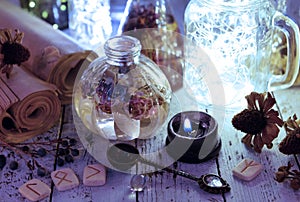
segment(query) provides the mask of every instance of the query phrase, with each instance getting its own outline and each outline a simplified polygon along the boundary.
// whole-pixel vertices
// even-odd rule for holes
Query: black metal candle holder
[[[172,158],[182,162],[191,163],[198,163],[209,160],[218,155],[221,148],[221,141],[218,135],[218,126],[217,122],[213,117],[208,114],[204,112],[196,111],[185,111],[177,114],[171,118],[168,124],[168,134],[166,142],[167,146],[166,150]]]

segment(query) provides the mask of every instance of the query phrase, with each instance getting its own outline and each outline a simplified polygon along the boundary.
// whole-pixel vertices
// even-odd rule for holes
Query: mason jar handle
[[[282,79],[276,79],[272,78],[270,83],[269,90],[271,91],[288,88],[292,86],[297,78],[299,71],[299,46],[300,48],[299,39],[299,29],[296,23],[288,17],[283,14],[280,12],[276,11],[272,22],[273,26],[277,28],[284,33],[287,43],[287,55],[286,70],[284,74],[280,78]]]

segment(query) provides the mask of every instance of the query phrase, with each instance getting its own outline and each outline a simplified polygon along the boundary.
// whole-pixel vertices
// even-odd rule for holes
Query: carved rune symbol
[[[26,184],[26,187],[34,193],[39,196],[40,196],[40,193],[39,193],[34,189],[30,186],[35,186],[38,184],[36,183],[32,183],[30,184]]]
[[[101,172],[101,171],[91,166],[88,166],[88,168],[89,168],[95,171],[95,172],[85,178],[87,179],[91,177],[96,175]]]
[[[54,176],[55,178],[60,179],[60,180],[57,185],[59,185],[64,181],[71,183],[72,183],[72,181],[65,178],[69,175],[67,173],[62,171],[58,171]]]
[[[241,174],[242,173],[247,169],[250,167],[256,166],[260,164],[256,163],[252,160],[249,162],[246,160],[245,161],[245,167],[241,170]]]

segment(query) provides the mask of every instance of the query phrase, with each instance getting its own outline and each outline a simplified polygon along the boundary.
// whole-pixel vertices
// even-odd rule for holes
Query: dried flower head
[[[19,65],[23,62],[27,61],[30,57],[30,53],[28,49],[21,44],[24,35],[25,34],[16,29],[15,32],[14,37],[11,30],[9,29],[0,29],[0,69],[2,69],[1,73],[5,73],[7,78],[9,78],[9,76],[12,70],[14,64],[15,65]]]
[[[284,124],[287,134],[285,138],[283,139],[279,145],[279,151],[283,153],[288,155],[291,154],[299,154],[300,152],[300,121],[298,120],[296,115],[293,115],[293,117],[289,117],[287,121]]]
[[[298,190],[300,187],[300,171],[298,170],[291,170],[291,169],[293,166],[294,165],[290,162],[289,161],[287,166],[283,166],[279,167],[277,172],[275,174],[275,180],[280,183],[286,181],[284,180],[289,180],[290,182],[290,187],[294,189],[294,190]]]
[[[232,125],[237,129],[247,134],[242,138],[242,142],[248,146],[253,147],[256,152],[260,153],[264,145],[271,149],[273,145],[272,142],[278,135],[279,131],[279,127],[282,127],[283,121],[278,117],[279,113],[272,108],[276,102],[275,98],[269,93],[261,93],[253,92],[245,97],[248,103],[248,108],[239,113],[234,116],[232,120]]]

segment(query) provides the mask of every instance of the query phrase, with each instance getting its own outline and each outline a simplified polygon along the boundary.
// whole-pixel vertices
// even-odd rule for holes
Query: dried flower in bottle
[[[248,103],[248,108],[239,113],[234,116],[232,120],[232,125],[237,129],[247,134],[242,138],[242,142],[248,146],[253,147],[256,152],[260,153],[264,145],[271,149],[273,145],[272,142],[278,135],[279,131],[279,127],[282,127],[283,121],[278,117],[279,113],[272,108],[276,102],[275,98],[269,93],[261,93],[253,92],[245,97]]]
[[[285,138],[280,142],[279,147],[279,151],[283,153],[288,155],[291,154],[299,154],[300,152],[300,124],[298,119],[297,121],[297,116],[295,115],[292,116],[294,117],[289,117],[287,121],[284,124],[287,134]]]
[[[14,37],[11,30],[9,29],[0,29],[0,69],[2,69],[1,73],[5,73],[7,78],[9,78],[9,76],[12,70],[14,64],[15,65],[19,65],[23,62],[27,61],[30,57],[30,53],[28,49],[21,44],[24,35],[25,34],[16,29],[15,32]]]
[[[131,95],[128,108],[129,109],[129,113],[132,118],[138,120],[151,118],[151,116],[156,114],[158,113],[158,109],[157,109],[159,106],[164,104],[164,99],[159,94],[162,92],[159,92],[155,94],[152,93],[152,89],[149,85],[145,85],[138,89]]]

